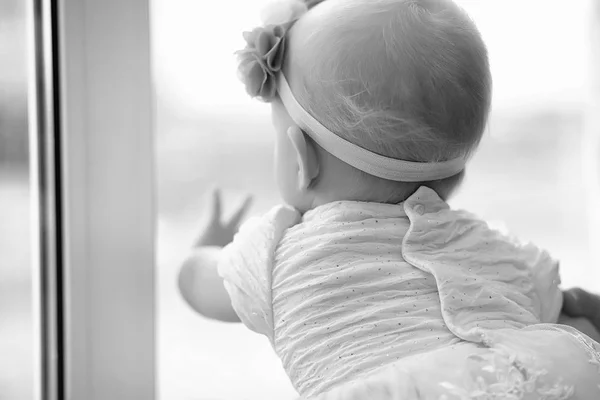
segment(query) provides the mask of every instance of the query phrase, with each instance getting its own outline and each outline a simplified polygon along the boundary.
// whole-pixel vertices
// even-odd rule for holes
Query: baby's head
[[[466,160],[478,145],[486,125],[491,99],[491,80],[486,48],[475,25],[459,7],[449,0],[328,0],[320,2],[297,20],[286,33],[282,48],[270,54],[275,74],[282,72],[297,103],[330,132],[366,150],[386,157],[425,165],[453,160]],[[271,102],[277,137],[276,166],[278,183],[284,200],[303,211],[331,201],[344,200],[387,202],[401,202],[422,185],[430,186],[444,199],[460,182],[463,175],[462,167],[441,179],[431,179],[432,175],[423,179],[389,179],[373,175],[369,168],[355,168],[327,151],[308,126],[298,126],[298,119],[282,92],[281,81],[264,79],[260,92],[251,93]]]

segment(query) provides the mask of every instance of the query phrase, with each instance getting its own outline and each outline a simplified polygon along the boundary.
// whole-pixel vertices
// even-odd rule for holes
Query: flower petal
[[[247,31],[242,34],[244,39],[247,43],[247,48],[254,48],[255,46],[256,39],[258,35],[260,32],[260,28],[256,28],[251,31]]]
[[[244,32],[243,36],[247,43],[245,48],[235,53],[238,59],[238,73],[245,84],[247,92],[253,97],[258,97],[267,102],[272,100],[277,94],[276,75],[282,68],[285,58],[286,45],[285,41],[287,32],[298,18],[308,10],[303,0],[285,0],[279,4],[286,4],[275,13],[281,22],[256,28],[249,32]]]
[[[267,75],[264,70],[261,64],[257,60],[255,62],[249,65],[245,73],[245,78],[246,90],[251,97],[255,97],[259,95],[266,79]]]
[[[268,75],[265,80],[261,88],[260,96],[262,97],[264,101],[271,101],[275,96],[277,89],[275,80],[273,76]]]
[[[272,48],[276,43],[277,39],[274,36],[272,32],[262,31],[258,36],[256,40],[255,44],[257,51],[261,56],[265,56]]]
[[[265,62],[269,70],[274,72],[278,72],[281,70],[284,59],[285,51],[285,38],[280,38],[278,42],[265,56]]]

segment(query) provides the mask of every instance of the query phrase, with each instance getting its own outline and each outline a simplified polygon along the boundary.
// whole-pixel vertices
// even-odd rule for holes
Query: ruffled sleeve
[[[528,266],[527,271],[532,282],[537,304],[537,313],[542,323],[557,323],[562,307],[563,299],[563,295],[560,287],[561,281],[559,273],[559,262],[555,259],[545,250],[540,248],[532,243],[521,242],[518,238],[511,236],[506,231],[498,232],[492,230],[497,237],[504,242],[515,248],[514,252],[520,261],[525,263]]]
[[[233,307],[240,319],[248,328],[273,340],[273,326],[271,288],[273,262],[274,252],[286,229],[296,224],[300,218],[299,212],[283,206],[278,206],[262,217],[250,219],[243,225],[231,244],[225,247],[222,252],[218,267],[219,274],[223,279],[225,288],[229,295]]]
[[[540,304],[539,309],[539,316],[542,323],[557,323],[559,317],[562,309],[563,301],[563,295],[560,287],[561,281],[559,271],[559,262],[555,259],[545,250],[538,247],[532,243],[524,243],[518,240],[516,237],[510,236],[506,229],[500,229],[503,239],[512,244],[518,251],[521,257],[528,260],[530,276],[538,299]]]
[[[517,328],[541,322],[555,322],[560,310],[562,296],[558,287],[559,282],[557,265],[547,253],[532,245],[521,245],[510,238],[490,228],[486,223],[463,211],[453,211],[431,189],[422,187],[404,203],[411,225],[403,243],[403,256],[410,264],[433,275],[436,280],[442,306],[442,314],[449,329],[461,339],[478,342],[486,331],[507,327]]]
[[[541,304],[540,315],[541,322],[546,323],[557,323],[563,304],[563,295],[560,286],[561,282],[559,272],[559,263],[549,255],[549,253],[531,244],[522,247],[523,251],[529,252],[533,261],[532,264],[532,277],[534,286]]]

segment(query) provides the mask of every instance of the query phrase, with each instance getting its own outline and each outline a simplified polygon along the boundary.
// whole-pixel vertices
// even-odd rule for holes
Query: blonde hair
[[[486,47],[474,23],[461,8],[449,0],[327,0],[313,9],[301,20],[310,18],[312,30],[302,36],[295,34],[306,30],[294,27],[290,33],[291,51],[286,52],[285,75],[291,78],[292,89],[299,102],[326,127],[345,139],[379,154],[409,161],[434,162],[469,156],[478,145],[485,128],[490,107],[492,83]]]

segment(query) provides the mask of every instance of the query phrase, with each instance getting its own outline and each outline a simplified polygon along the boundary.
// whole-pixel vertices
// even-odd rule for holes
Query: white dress
[[[384,399],[389,400],[440,399],[600,399],[600,345],[570,327],[556,324],[562,303],[557,264],[547,253],[532,245],[522,245],[501,234],[466,212],[452,210],[430,189],[423,187],[401,205],[343,201],[323,205],[301,216],[291,208],[277,207],[265,216],[248,221],[231,244],[223,250],[218,268],[237,314],[250,329],[268,337],[296,390],[305,398],[336,399]]]

